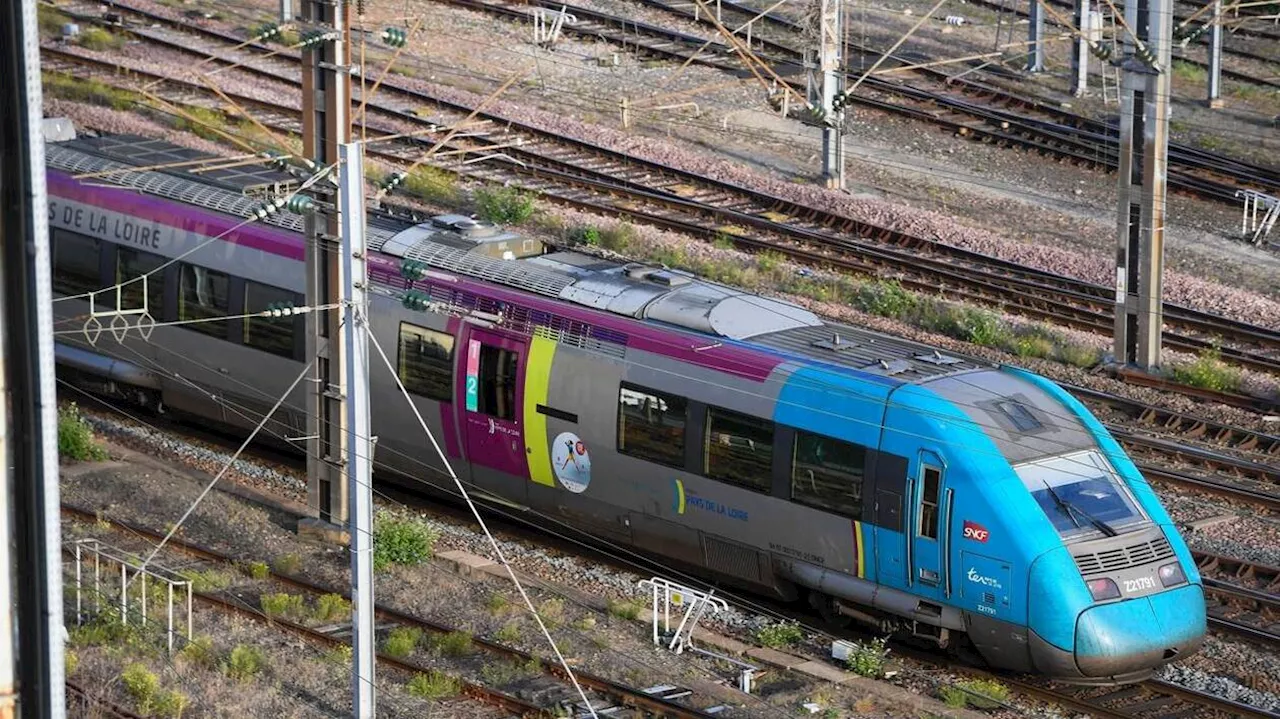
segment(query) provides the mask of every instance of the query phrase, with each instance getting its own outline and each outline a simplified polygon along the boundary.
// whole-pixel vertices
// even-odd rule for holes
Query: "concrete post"
[[[1072,53],[1072,80],[1071,91],[1074,96],[1079,97],[1084,95],[1087,89],[1089,46],[1086,38],[1091,37],[1090,30],[1090,21],[1092,17],[1089,0],[1074,0],[1074,22],[1081,32],[1073,38]]]
[[[1224,102],[1221,96],[1221,77],[1223,38],[1222,15],[1222,0],[1214,0],[1211,13],[1210,40],[1208,59],[1209,67],[1207,77],[1207,103],[1210,108],[1221,108]]]
[[[1163,245],[1165,224],[1168,135],[1168,103],[1171,87],[1170,74],[1172,23],[1172,0],[1128,0],[1125,9],[1126,20],[1141,42],[1141,46],[1126,32],[1124,36],[1118,183],[1118,227],[1115,329],[1115,357],[1120,365],[1135,365],[1146,371],[1157,370],[1161,362]]]
[[[1042,0],[1031,0],[1029,8],[1029,28],[1028,32],[1029,52],[1026,71],[1032,73],[1044,72],[1045,67],[1045,50],[1043,41],[1044,31],[1044,11],[1041,5]]]

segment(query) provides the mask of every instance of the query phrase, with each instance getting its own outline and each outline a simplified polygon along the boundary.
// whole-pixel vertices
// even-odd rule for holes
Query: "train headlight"
[[[1113,580],[1104,577],[1087,581],[1087,585],[1095,601],[1099,601],[1116,598],[1120,597],[1120,591],[1117,585]]]
[[[1178,562],[1162,565],[1158,570],[1158,574],[1162,584],[1166,588],[1184,583],[1187,581],[1184,573]]]

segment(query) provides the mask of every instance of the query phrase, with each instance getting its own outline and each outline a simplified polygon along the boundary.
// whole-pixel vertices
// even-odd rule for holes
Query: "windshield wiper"
[[[1071,520],[1078,529],[1081,525],[1075,516],[1077,512],[1090,522],[1093,526],[1108,536],[1113,537],[1119,534],[1116,530],[1103,520],[1097,518],[1061,497],[1048,482],[1043,482],[1057,505]]]

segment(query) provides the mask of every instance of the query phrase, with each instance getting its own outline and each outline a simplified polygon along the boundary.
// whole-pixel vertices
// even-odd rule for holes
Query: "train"
[[[369,377],[379,480],[453,486],[414,414],[421,414],[460,479],[483,496],[523,509],[526,514],[768,596],[809,604],[828,620],[854,620],[941,648],[970,647],[991,667],[1079,683],[1128,683],[1199,650],[1207,627],[1202,579],[1184,541],[1148,483],[1104,426],[1058,384],[1021,368],[983,363],[852,325],[829,322],[798,305],[715,283],[665,266],[617,261],[548,243],[465,215],[406,217],[374,209],[368,213],[369,328],[395,368],[373,361]],[[247,223],[269,198],[297,188],[294,176],[261,167],[198,165],[200,154],[156,139],[102,134],[48,142],[46,157],[59,373],[80,386],[231,427],[252,427],[302,370],[307,347],[303,317],[258,315],[273,306],[303,306],[306,281],[302,216],[284,210]],[[304,388],[295,389],[277,415],[286,435],[306,433]]]

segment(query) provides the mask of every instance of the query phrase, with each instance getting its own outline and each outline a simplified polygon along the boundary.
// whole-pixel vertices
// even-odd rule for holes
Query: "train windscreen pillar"
[[[1171,0],[1130,0],[1125,7],[1126,23],[1134,32],[1123,34],[1121,110],[1117,204],[1116,296],[1114,346],[1116,364],[1121,366],[1134,365],[1147,372],[1160,366],[1163,316],[1162,291],[1166,197],[1172,20]]]

